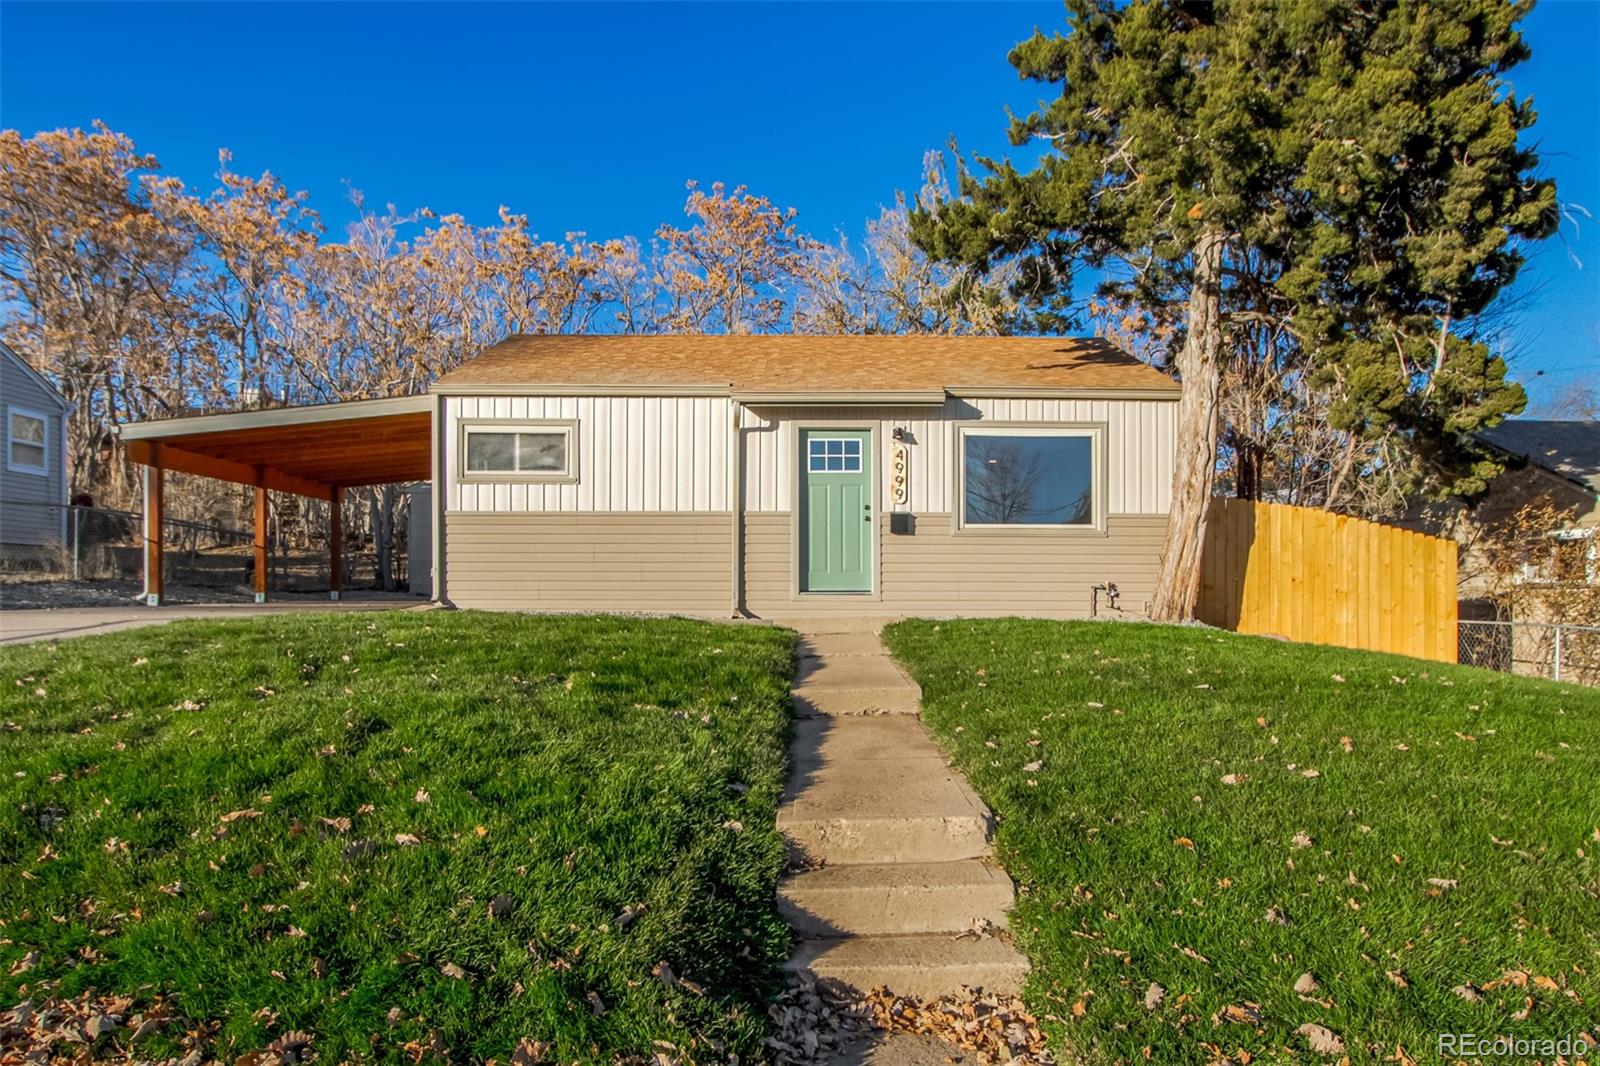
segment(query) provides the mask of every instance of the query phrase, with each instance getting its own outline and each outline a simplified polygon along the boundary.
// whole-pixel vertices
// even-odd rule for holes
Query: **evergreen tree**
[[[915,214],[913,236],[931,255],[983,270],[1008,261],[1044,325],[1063,323],[1075,265],[1103,270],[1105,296],[1145,307],[1177,324],[1176,369],[1184,384],[1172,505],[1154,613],[1169,620],[1192,616],[1217,457],[1220,383],[1232,333],[1248,322],[1280,324],[1298,347],[1305,374],[1338,392],[1329,417],[1351,442],[1338,478],[1359,477],[1360,442],[1381,435],[1404,440],[1418,487],[1461,494],[1480,490],[1495,468],[1468,435],[1523,407],[1524,394],[1473,331],[1474,321],[1518,272],[1521,242],[1549,234],[1556,222],[1555,188],[1532,175],[1538,159],[1518,138],[1535,121],[1530,102],[1513,96],[1502,76],[1529,54],[1515,26],[1532,4],[1485,0],[1219,0],[1214,4],[1174,0],[1068,0],[1068,34],[1035,33],[1009,56],[1022,77],[1060,87],[1060,95],[1010,126],[1013,145],[1044,141],[1049,147],[1032,170],[980,157],[978,173],[963,172],[955,197]]]

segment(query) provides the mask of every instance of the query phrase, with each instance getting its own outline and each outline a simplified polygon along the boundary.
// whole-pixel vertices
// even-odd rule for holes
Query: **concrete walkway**
[[[269,614],[336,611],[343,612],[403,609],[424,609],[431,605],[415,596],[378,593],[354,593],[337,602],[321,599],[299,598],[261,605],[250,603],[172,605],[153,608],[144,606],[0,610],[0,645],[57,640],[151,626],[187,618],[241,618]]]
[[[780,886],[779,907],[802,938],[787,967],[865,992],[882,985],[900,994],[931,998],[971,986],[1005,994],[1019,990],[1028,964],[1003,936],[995,936],[1014,898],[1012,882],[990,857],[991,814],[928,736],[918,717],[921,691],[890,658],[878,639],[876,621],[801,622],[801,660],[792,698],[797,712],[790,782],[777,818],[796,870]]]

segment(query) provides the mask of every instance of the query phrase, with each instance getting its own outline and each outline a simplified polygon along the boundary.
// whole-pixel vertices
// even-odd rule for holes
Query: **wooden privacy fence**
[[[1310,508],[1230,499],[1212,500],[1203,564],[1198,617],[1204,622],[1241,632],[1453,662],[1457,659],[1457,546],[1454,541]]]

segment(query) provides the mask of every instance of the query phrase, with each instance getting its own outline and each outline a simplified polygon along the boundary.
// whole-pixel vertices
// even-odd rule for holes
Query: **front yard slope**
[[[280,617],[237,622],[191,622],[46,646],[0,649],[0,1008],[94,993],[133,997],[132,1011],[158,998],[207,1037],[204,1052],[229,1061],[299,1029],[322,1061],[512,1058],[586,1062],[655,1053],[703,1061],[756,1053],[789,935],[773,904],[784,851],[773,822],[784,776],[791,633],[693,622],[427,612]],[[141,1058],[186,1054],[181,1025],[145,1035]]]
[[[1012,926],[1034,965],[1028,996],[1066,1047],[1091,1062],[1315,1059],[1317,1047],[1361,1061],[1426,1061],[1436,1056],[1438,1032],[1539,1038],[1600,1032],[1600,692],[1453,666],[1181,627],[998,620],[900,623],[885,631],[885,641],[923,686],[926,721],[1000,819],[999,856],[1021,888]]]

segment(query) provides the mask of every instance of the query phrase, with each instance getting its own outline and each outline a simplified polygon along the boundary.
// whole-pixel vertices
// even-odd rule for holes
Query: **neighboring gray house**
[[[5,434],[4,464],[0,468],[0,546],[9,558],[65,540],[68,494],[63,425],[69,405],[49,381],[4,344],[0,342],[0,428]]]

